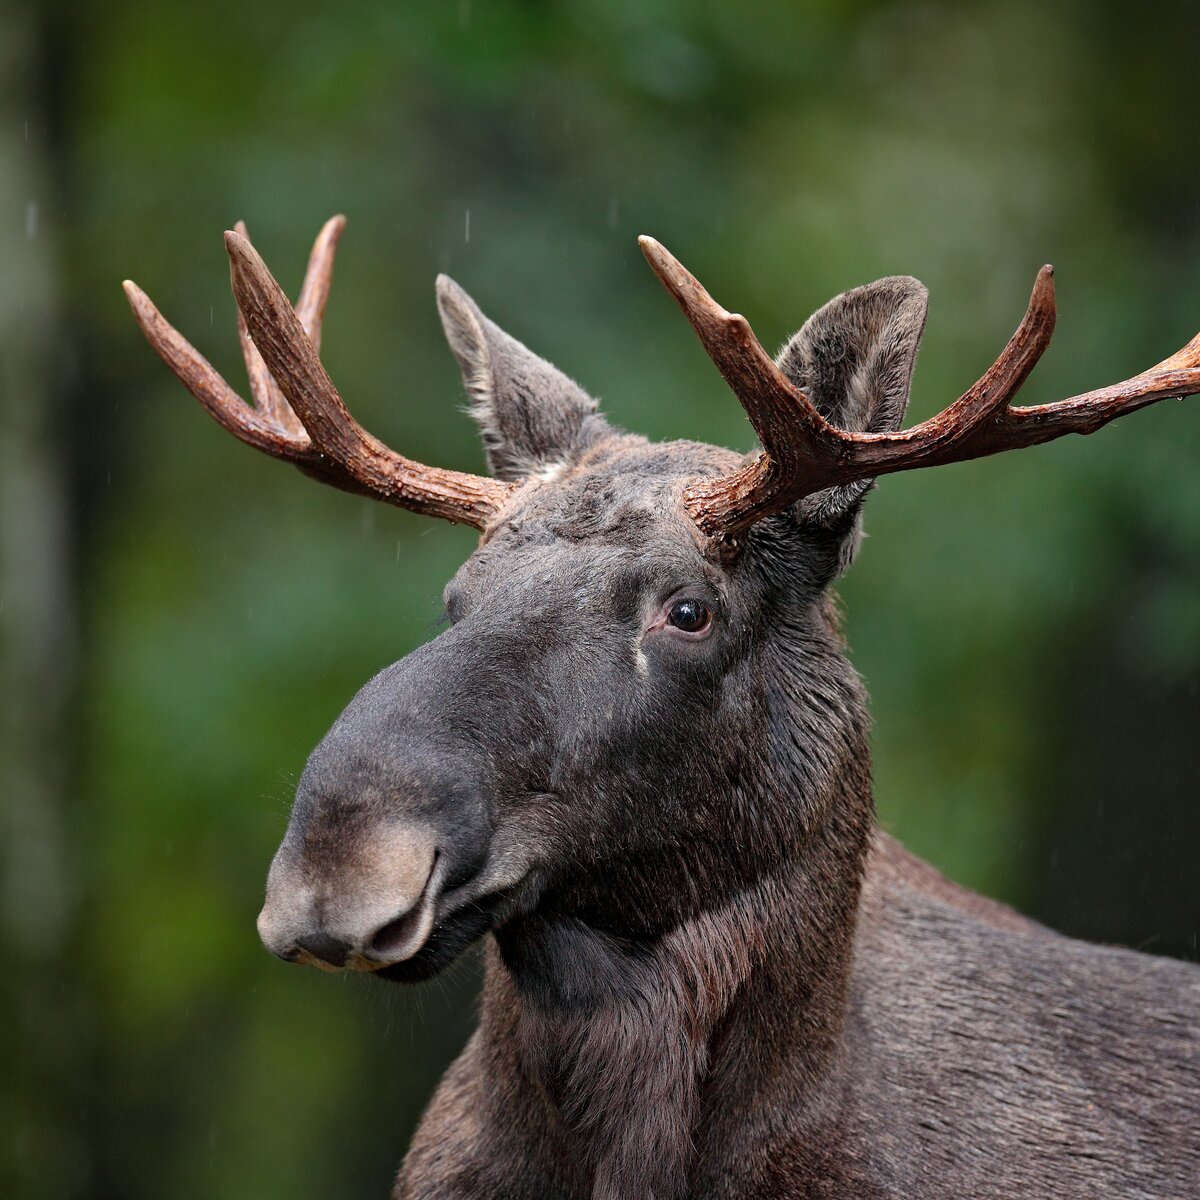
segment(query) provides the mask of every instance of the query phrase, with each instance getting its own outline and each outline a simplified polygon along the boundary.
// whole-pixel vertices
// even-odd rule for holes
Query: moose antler
[[[129,280],[123,286],[139,325],[152,347],[215,420],[240,440],[338,488],[379,499],[403,508],[484,529],[512,488],[507,484],[471,474],[426,466],[389,449],[354,421],[318,358],[322,320],[328,296],[337,243],[346,222],[340,215],[328,220],[315,241],[296,311],[248,240],[244,224],[225,234],[234,294],[239,308],[239,334],[255,407],[248,405],[162,315],[141,289]]]
[[[748,414],[763,449],[755,459],[728,474],[694,482],[684,490],[684,504],[699,528],[710,537],[731,543],[757,521],[825,488],[895,472],[966,460],[1049,441],[1068,433],[1090,434],[1112,420],[1158,400],[1200,393],[1200,333],[1172,357],[1123,382],[1053,403],[1015,408],[1010,403],[1049,344],[1056,318],[1052,266],[1039,271],[1025,316],[996,361],[977,382],[938,415],[907,430],[891,433],[846,432],[831,425],[767,354],[743,316],[727,312],[663,246],[649,236],[638,241],[648,262],[691,323],[705,349]]]

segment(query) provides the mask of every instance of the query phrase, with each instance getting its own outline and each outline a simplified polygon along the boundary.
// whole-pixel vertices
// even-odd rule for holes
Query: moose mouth
[[[391,982],[410,983],[426,980],[441,972],[472,944],[504,922],[516,910],[522,890],[522,882],[479,898],[464,897],[460,900],[451,892],[448,910],[435,921],[420,949],[405,959],[381,967],[373,971],[375,977]],[[470,891],[468,885],[456,890],[459,894]]]

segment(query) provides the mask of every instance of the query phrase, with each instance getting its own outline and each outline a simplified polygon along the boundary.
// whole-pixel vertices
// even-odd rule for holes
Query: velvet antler
[[[893,472],[942,465],[1045,442],[1069,433],[1091,433],[1114,419],[1166,397],[1182,397],[1200,391],[1200,334],[1164,362],[1123,382],[1053,403],[1015,408],[1010,403],[1049,344],[1056,318],[1052,267],[1044,266],[1038,274],[1026,314],[996,361],[978,381],[939,414],[907,430],[891,433],[843,431],[830,424],[766,353],[744,316],[725,311],[683,266],[652,237],[638,239],[646,259],[693,326],[703,346],[746,411],[763,447],[756,459],[728,474],[691,483],[684,492],[684,504],[705,535],[733,542],[755,522],[823,489]]]
[[[421,513],[485,528],[511,489],[509,485],[485,477],[424,465],[397,453],[372,436],[353,419],[318,358],[321,324],[330,286],[336,246],[346,220],[339,215],[327,222],[315,242],[296,311],[248,240],[244,225],[224,235],[239,312],[239,333],[255,406],[248,405],[198,352],[166,320],[141,289],[128,280],[123,284],[135,316],[149,343],[206,410],[230,433],[264,453],[290,462],[323,482]]]

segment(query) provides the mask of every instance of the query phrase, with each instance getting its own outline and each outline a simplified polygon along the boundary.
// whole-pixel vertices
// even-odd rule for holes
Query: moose
[[[772,360],[742,316],[728,312],[656,240],[641,238],[642,251],[748,415],[761,447],[748,456],[690,441],[655,444],[609,425],[583,388],[494,325],[452,280],[437,279],[438,309],[484,440],[490,477],[426,466],[389,449],[353,420],[318,357],[341,219],[321,230],[294,310],[240,226],[225,235],[253,404],[246,404],[131,282],[124,288],[147,340],[204,408],[238,439],[334,486],[478,529],[480,543],[445,590],[446,629],[363,686],[306,763],[257,926],[264,945],[282,960],[405,982],[429,978],[482,938],[486,963],[478,1027],[431,1100],[394,1187],[401,1200],[628,1200],[846,1198],[1182,1197],[1200,1195],[1200,970],[1191,965],[1069,939],[946,879],[874,825],[866,695],[844,651],[831,589],[856,554],[864,499],[880,475],[962,461],[1091,431],[1154,401],[1200,392],[1200,335],[1161,364],[1112,386],[1035,407],[1011,403],[1050,340],[1056,314],[1051,267],[1039,272],[1025,316],[992,367],[937,417],[902,428],[928,302],[914,278],[890,277],[840,295],[812,316]]]

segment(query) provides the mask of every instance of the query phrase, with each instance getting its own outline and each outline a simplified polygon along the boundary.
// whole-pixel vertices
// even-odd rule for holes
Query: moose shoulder
[[[438,280],[438,307],[485,439],[491,479],[432,468],[393,452],[353,422],[317,357],[340,217],[322,230],[295,311],[241,231],[226,236],[254,405],[246,405],[131,283],[125,288],[148,340],[213,416],[240,439],[336,486],[479,528],[481,543],[445,590],[449,629],[366,684],[311,756],[269,878],[259,933],[279,958],[406,981],[428,977],[485,934],[486,972],[479,1027],[435,1094],[395,1185],[398,1198],[563,1198],[1181,1197],[1200,1194],[1200,970],[1184,964],[1068,940],[950,882],[874,828],[864,692],[844,654],[828,589],[855,555],[862,503],[876,476],[990,454],[1096,428],[1149,402],[1200,391],[1200,337],[1157,367],[1100,391],[1030,408],[1010,403],[1050,339],[1055,315],[1051,271],[1040,272],[1026,316],[989,372],[931,421],[901,430],[926,308],[926,290],[912,278],[889,278],[840,296],[815,314],[772,361],[741,317],[725,312],[657,242],[642,248],[750,417],[763,449],[747,458],[694,442],[654,444],[609,426],[582,388],[500,330],[450,280]]]

